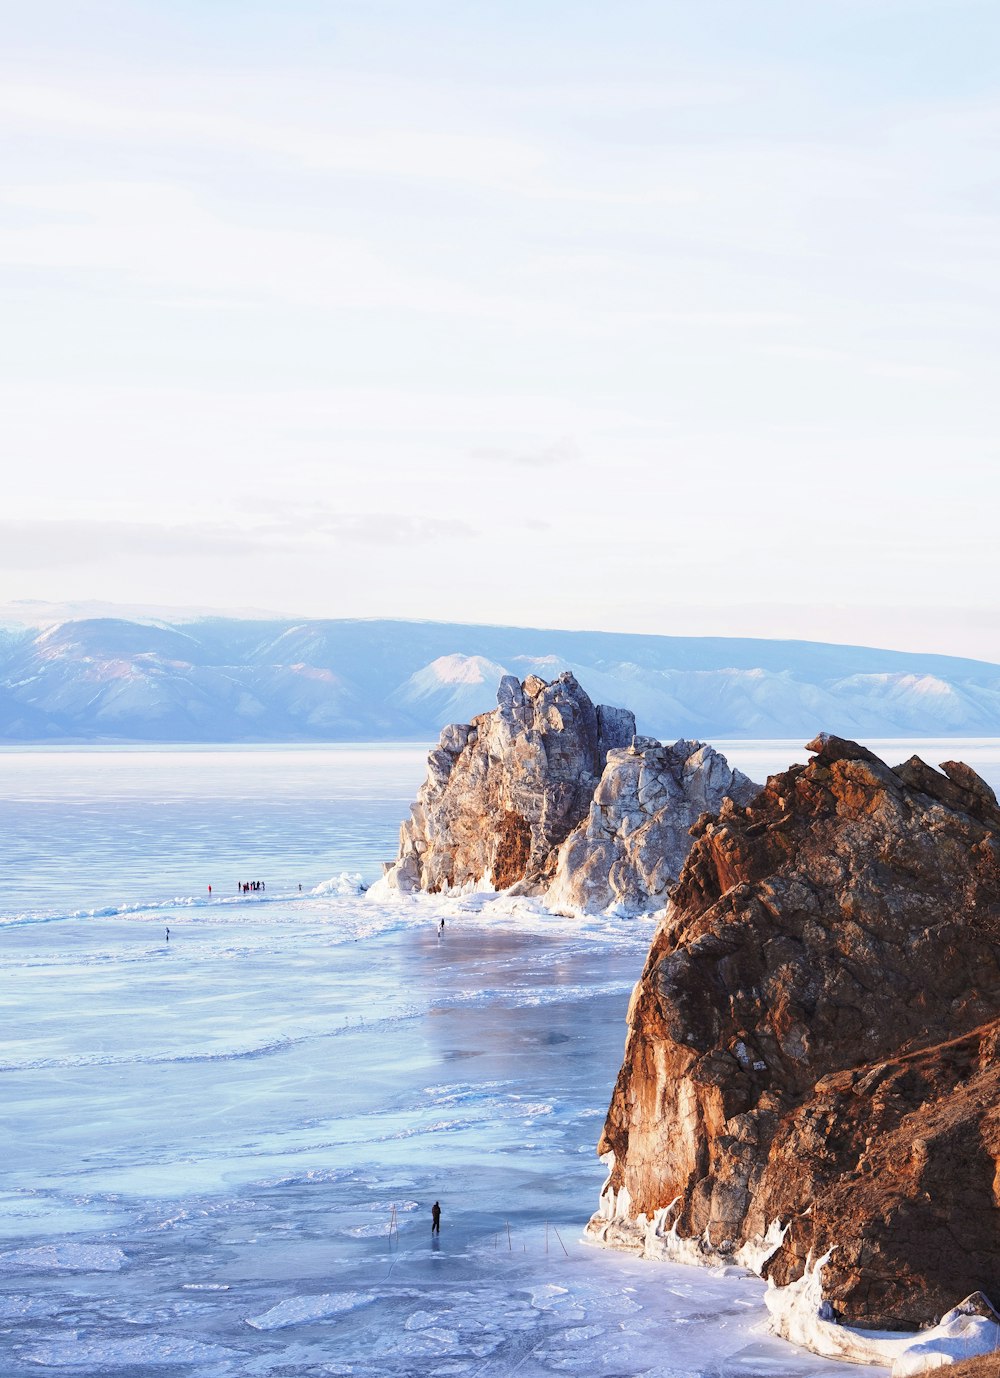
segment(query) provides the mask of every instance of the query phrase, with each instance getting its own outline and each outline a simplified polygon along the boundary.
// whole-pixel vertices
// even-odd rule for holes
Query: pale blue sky
[[[335,616],[393,615],[662,632],[798,635],[1000,656],[995,527],[1000,467],[997,323],[1000,279],[1000,12],[991,0],[660,0],[656,3],[340,3],[39,3],[6,7],[0,74],[2,353],[0,413],[9,480],[0,532],[0,600],[88,598]]]

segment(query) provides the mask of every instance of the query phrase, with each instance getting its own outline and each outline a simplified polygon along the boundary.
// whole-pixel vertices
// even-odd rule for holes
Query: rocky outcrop
[[[675,883],[692,844],[690,829],[702,813],[718,810],[726,796],[741,804],[749,801],[761,788],[738,770],[730,768],[724,756],[701,742],[682,740],[668,746],[648,737],[636,737],[630,746],[610,751],[586,819],[578,825],[560,848],[554,882],[546,896],[546,903],[559,911],[634,913],[664,906],[668,889]]]
[[[811,761],[774,777],[748,805],[725,802],[717,817],[704,817],[632,999],[625,1056],[600,1145],[611,1170],[591,1231],[607,1242],[656,1254],[742,1260],[782,1287],[818,1274],[827,1314],[862,1326],[915,1327],[931,1321],[976,1288],[1000,1296],[1000,811],[990,788],[964,764],[946,761],[940,774],[916,758],[892,769],[856,743],[823,736],[810,744]]]
[[[594,705],[569,671],[550,683],[531,675],[521,684],[513,675],[501,678],[495,711],[474,718],[472,724],[447,726],[428,760],[428,776],[400,832],[400,856],[385,874],[384,884],[405,891],[433,891],[485,884],[502,890],[518,884],[523,892],[540,891],[552,880],[558,847],[588,811],[609,750],[625,746],[635,736],[635,717],[624,709]]]
[[[691,845],[690,826],[706,809],[718,809],[727,793],[743,801],[759,789],[709,746],[685,740],[666,747],[651,738],[636,737],[634,716],[625,709],[594,705],[571,673],[566,671],[550,684],[530,675],[521,685],[512,675],[500,679],[497,710],[475,718],[471,724],[447,726],[428,760],[428,776],[400,832],[400,852],[377,889],[437,891],[474,885],[542,895],[551,907],[578,912],[633,912],[662,906]]]

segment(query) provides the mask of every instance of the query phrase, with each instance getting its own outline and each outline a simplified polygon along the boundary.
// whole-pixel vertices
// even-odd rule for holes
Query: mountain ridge
[[[824,729],[856,737],[1000,735],[1000,665],[966,658],[806,641],[593,632],[395,619],[244,619],[211,616],[173,623],[94,617],[5,632],[0,641],[0,740],[8,742],[279,742],[430,739],[446,721],[465,720],[494,706],[499,675],[536,673],[548,679],[567,668],[607,703],[635,708],[641,729],[660,737],[791,737]]]

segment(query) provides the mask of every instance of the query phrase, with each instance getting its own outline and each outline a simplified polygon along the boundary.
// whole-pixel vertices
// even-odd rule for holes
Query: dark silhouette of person
[[[166,927],[166,942],[169,943],[170,939],[170,932],[169,927]]]
[[[432,1234],[440,1234],[440,1228],[441,1208],[439,1202],[435,1201],[432,1207]]]

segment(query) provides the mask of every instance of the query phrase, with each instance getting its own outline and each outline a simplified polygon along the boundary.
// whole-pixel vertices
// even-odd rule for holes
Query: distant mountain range
[[[641,731],[662,738],[811,737],[819,728],[852,737],[1000,735],[1000,666],[966,659],[800,641],[652,636],[382,620],[291,621],[209,618],[174,624],[98,618],[0,631],[0,740],[8,742],[272,742],[431,739],[446,722],[464,721],[493,706],[501,674],[552,676],[571,668],[592,699],[633,709]]]

